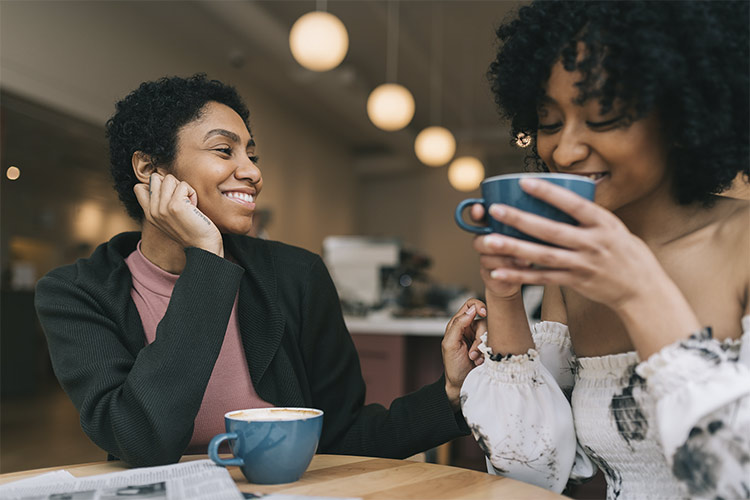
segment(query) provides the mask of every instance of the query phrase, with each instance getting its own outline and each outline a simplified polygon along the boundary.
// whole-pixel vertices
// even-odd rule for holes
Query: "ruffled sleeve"
[[[551,322],[542,322],[532,328],[536,347],[525,354],[508,356],[495,355],[486,344],[486,334],[480,347],[486,362],[470,372],[461,390],[462,410],[475,438],[487,457],[492,472],[537,485],[556,492],[562,492],[573,470],[577,475],[591,477],[596,470],[584,454],[577,455],[577,444],[571,408],[564,392],[569,392],[573,384],[572,362],[573,358],[567,326]]]
[[[665,347],[637,366],[637,373],[647,381],[648,390],[654,402],[655,422],[665,456],[676,478],[687,486],[691,497],[732,498],[750,498],[750,315],[742,319],[743,334],[740,341],[717,342],[708,328],[688,339]]]

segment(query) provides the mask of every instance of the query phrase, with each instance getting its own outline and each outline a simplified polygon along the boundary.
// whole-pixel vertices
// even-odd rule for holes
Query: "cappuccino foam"
[[[238,420],[255,421],[281,421],[300,420],[312,418],[320,415],[321,413],[315,410],[296,409],[280,408],[268,408],[262,409],[243,410],[231,413],[227,415],[230,418]]]

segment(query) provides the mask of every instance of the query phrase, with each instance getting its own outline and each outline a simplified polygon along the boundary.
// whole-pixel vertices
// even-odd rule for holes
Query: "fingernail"
[[[479,311],[481,316],[486,316],[487,314],[486,308],[483,307],[479,309],[481,310]]]
[[[508,274],[505,270],[498,269],[494,269],[496,270],[491,271],[490,276],[494,279],[503,279],[507,278]]]
[[[469,357],[471,360],[475,360],[478,356],[478,352],[474,351],[472,351],[469,353]]]
[[[473,304],[465,313],[466,315],[470,315],[473,314],[476,308]]]
[[[539,186],[539,182],[537,179],[529,178],[525,178],[520,180],[520,183],[522,187],[530,188],[531,189],[535,188]]]

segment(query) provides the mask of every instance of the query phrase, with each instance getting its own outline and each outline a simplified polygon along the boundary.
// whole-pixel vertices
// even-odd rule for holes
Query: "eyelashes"
[[[621,115],[608,120],[598,122],[586,121],[586,125],[590,128],[596,130],[605,130],[622,126],[627,126],[630,122],[627,115]],[[557,122],[550,124],[538,124],[537,129],[539,132],[546,133],[553,133],[563,126],[561,122]]]
[[[611,119],[599,122],[592,122],[586,121],[587,125],[594,128],[604,128],[613,125],[617,124],[625,119],[627,115],[621,115]]]
[[[228,157],[232,157],[232,148],[216,148],[213,150],[219,152]],[[260,160],[259,156],[255,155],[248,155],[249,160],[255,164],[257,164]]]

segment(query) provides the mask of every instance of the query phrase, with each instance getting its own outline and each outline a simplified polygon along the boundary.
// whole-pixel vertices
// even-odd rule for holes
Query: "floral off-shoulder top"
[[[485,453],[490,473],[503,475],[561,492],[569,480],[578,481],[594,476],[597,466],[606,475],[608,499],[688,498],[750,499],[750,315],[742,319],[743,334],[740,340],[719,342],[712,338],[710,329],[668,346],[642,362],[635,352],[595,357],[576,357],[572,350],[567,325],[543,321],[532,328],[536,348],[521,356],[495,356],[486,344],[486,335],[480,347],[486,362],[470,372],[461,390],[462,411],[475,437]]]

